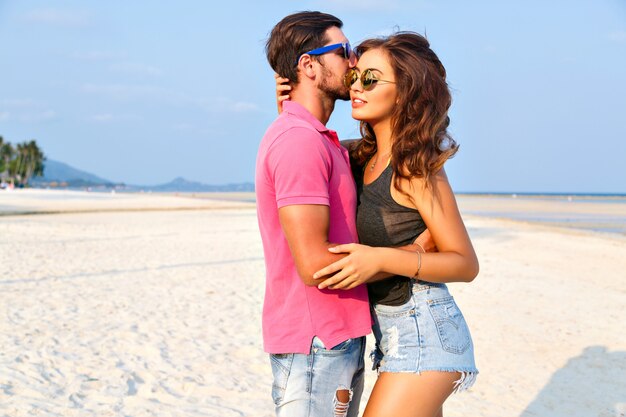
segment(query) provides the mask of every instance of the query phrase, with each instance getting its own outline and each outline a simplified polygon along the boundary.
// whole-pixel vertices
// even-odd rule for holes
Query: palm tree
[[[14,147],[0,136],[0,178],[3,182],[8,180],[23,186],[27,185],[30,179],[34,176],[43,176],[45,156],[34,140],[18,144]]]
[[[10,172],[9,174],[11,160],[12,160],[15,154],[15,150],[10,142],[5,142],[1,135],[0,138],[0,181],[6,181],[10,176]]]
[[[14,152],[15,158],[10,160],[9,159],[8,170],[9,177],[16,181],[19,185],[23,186],[27,185],[30,179],[34,175],[42,175],[44,167],[43,163],[46,158],[34,140],[31,141],[18,144],[17,145]]]
[[[30,140],[32,141],[26,143],[25,145],[27,157],[27,163],[24,170],[24,176],[25,184],[34,176],[42,175],[44,167],[43,163],[45,159],[45,156],[37,145],[35,140]]]
[[[15,146],[14,158],[10,160],[8,172],[9,172],[9,177],[14,180],[17,184],[21,184],[22,175],[24,163],[26,158],[26,152],[25,148],[23,144],[20,143]]]
[[[12,165],[12,172],[13,176],[21,186],[25,186],[33,176],[39,175],[43,175],[45,156],[41,150],[37,145],[35,140],[31,140],[17,145],[17,156]]]
[[[2,179],[1,177],[4,170],[5,162],[3,157],[2,154],[4,150],[5,144],[4,139],[1,135],[0,137],[0,180]]]

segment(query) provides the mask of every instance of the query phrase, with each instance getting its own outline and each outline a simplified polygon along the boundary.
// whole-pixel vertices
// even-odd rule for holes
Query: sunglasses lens
[[[346,74],[344,78],[344,85],[348,88],[350,88],[358,79],[358,75],[354,69],[350,69]]]
[[[350,59],[351,55],[352,55],[352,51],[351,47],[349,43],[345,43],[343,48],[344,54],[344,58],[349,59]]]
[[[365,70],[361,75],[361,82],[364,90],[368,90],[372,88],[378,80],[377,79],[373,73],[369,70]]]

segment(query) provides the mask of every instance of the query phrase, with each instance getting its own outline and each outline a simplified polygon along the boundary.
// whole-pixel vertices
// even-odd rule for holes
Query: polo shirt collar
[[[326,135],[330,140],[338,146],[340,146],[340,144],[337,133],[334,131],[329,129],[323,124],[304,107],[300,104],[293,101],[287,100],[283,102],[283,112],[293,115],[305,121],[310,124],[319,132]]]

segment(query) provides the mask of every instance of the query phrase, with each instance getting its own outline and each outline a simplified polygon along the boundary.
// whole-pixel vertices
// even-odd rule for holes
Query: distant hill
[[[46,160],[44,164],[44,175],[40,177],[36,177],[31,181],[31,185],[35,187],[50,187],[73,188],[83,189],[88,187],[95,189],[116,189],[122,191],[135,191],[172,192],[241,192],[254,191],[254,183],[229,184],[223,185],[209,185],[184,179],[180,177],[176,178],[168,183],[154,186],[138,185],[129,185],[122,183],[115,183],[92,174],[75,168],[67,164],[52,160]]]
[[[44,176],[36,177],[31,181],[32,185],[44,185],[52,183],[67,183],[68,186],[73,187],[80,187],[94,185],[105,185],[114,186],[115,183],[92,174],[75,168],[67,164],[52,160],[46,160],[44,163]]]
[[[229,184],[223,185],[209,185],[184,179],[185,178],[178,177],[168,183],[154,186],[128,186],[134,188],[138,187],[144,190],[149,190],[157,192],[170,192],[174,191],[181,192],[223,192],[240,191],[238,192],[254,191],[254,184],[252,183]]]

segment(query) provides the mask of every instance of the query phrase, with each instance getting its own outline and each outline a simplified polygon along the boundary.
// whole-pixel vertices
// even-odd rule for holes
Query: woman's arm
[[[282,113],[282,105],[284,101],[290,99],[289,92],[291,89],[288,78],[283,78],[278,74],[274,74],[275,78],[276,86],[276,91],[277,109],[279,114]]]
[[[434,177],[432,181],[432,187],[426,187],[423,179],[417,178],[402,183],[403,190],[408,191],[413,199],[416,208],[420,213],[431,234],[439,253],[427,253],[422,256],[419,278],[431,282],[453,282],[457,281],[470,282],[477,276],[479,269],[478,261],[472,244],[460,214],[455,197],[443,168]],[[400,261],[384,257],[383,270],[393,268],[393,261]],[[402,275],[394,271],[389,271]]]
[[[321,278],[337,272],[318,286],[322,288],[349,289],[366,282],[371,282],[382,278],[381,271],[397,275],[413,277],[432,282],[470,282],[477,276],[479,267],[477,258],[463,222],[445,172],[441,170],[435,177],[431,188],[425,188],[423,179],[413,179],[402,183],[403,190],[409,191],[413,199],[413,204],[406,196],[396,195],[397,200],[407,199],[401,202],[406,205],[413,205],[419,210],[439,252],[422,254],[394,248],[369,247],[364,245],[340,245],[329,250],[335,253],[350,253],[347,257],[317,272],[314,276]]]

